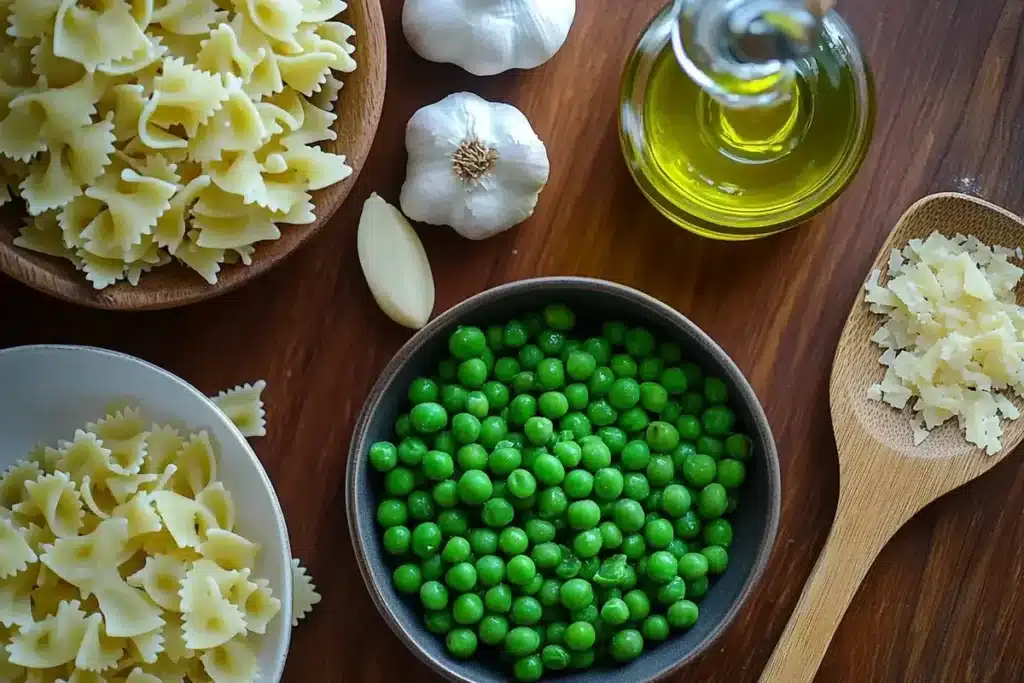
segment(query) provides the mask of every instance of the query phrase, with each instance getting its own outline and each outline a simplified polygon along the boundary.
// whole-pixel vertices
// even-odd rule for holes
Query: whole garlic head
[[[550,167],[545,147],[522,112],[508,104],[489,102],[472,93],[461,92],[416,112],[408,123],[406,134],[408,157],[407,178],[402,188],[400,200],[402,210],[410,219],[436,225],[449,225],[464,237],[477,240],[486,238],[520,223],[533,214],[540,192],[548,180]]]
[[[407,40],[418,55],[431,61],[456,64],[471,73],[480,76],[493,75],[511,69],[531,69],[548,61],[564,44],[575,16],[576,0],[406,0],[403,13],[403,27]]]

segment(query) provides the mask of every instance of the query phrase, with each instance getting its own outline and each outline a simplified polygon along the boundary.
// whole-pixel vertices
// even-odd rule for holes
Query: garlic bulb
[[[424,58],[436,62],[453,63],[478,76],[493,75],[511,69],[531,69],[548,61],[563,45],[575,17],[576,0],[406,0],[403,13],[403,28],[407,39],[415,52]]]
[[[374,299],[385,314],[399,324],[414,329],[424,327],[434,308],[435,291],[431,268],[422,244],[406,218],[394,207],[373,192],[364,205],[357,232],[357,250],[361,266]]]
[[[522,112],[508,104],[489,102],[473,94],[464,92],[451,95],[416,112],[408,123],[406,134],[408,157],[407,175],[400,197],[402,210],[410,219],[437,225],[449,225],[466,238],[477,240],[486,238],[522,222],[532,214],[549,175],[549,163],[545,147]]]

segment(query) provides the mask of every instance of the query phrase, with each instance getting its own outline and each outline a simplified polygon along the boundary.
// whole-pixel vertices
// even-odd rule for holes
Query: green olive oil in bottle
[[[676,0],[657,17],[639,41],[625,70],[620,117],[622,148],[636,182],[653,204],[672,221],[701,235],[728,240],[751,239],[777,233],[807,220],[828,205],[852,180],[867,153],[874,116],[873,87],[868,69],[849,27],[833,10],[818,16],[799,0]]]

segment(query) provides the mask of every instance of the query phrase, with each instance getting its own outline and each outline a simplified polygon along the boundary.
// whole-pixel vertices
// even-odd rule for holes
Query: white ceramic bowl
[[[277,683],[282,677],[290,638],[292,613],[291,554],[284,516],[270,480],[257,457],[241,433],[207,397],[185,381],[164,370],[132,356],[89,347],[42,345],[0,350],[0,469],[5,468],[41,442],[48,444],[72,437],[76,429],[102,416],[106,407],[113,401],[129,400],[140,404],[147,418],[193,429],[206,429],[218,447],[218,478],[232,494],[237,511],[238,533],[263,546],[254,574],[267,579],[283,606],[263,636],[251,636],[259,652],[262,683]]]

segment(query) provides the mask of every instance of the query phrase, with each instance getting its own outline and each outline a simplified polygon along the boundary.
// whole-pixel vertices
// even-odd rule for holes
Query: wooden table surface
[[[482,79],[416,58],[401,36],[401,0],[383,0],[390,45],[387,101],[375,146],[347,205],[312,243],[267,276],[221,299],[178,310],[141,314],[104,313],[70,307],[0,277],[0,346],[49,342],[91,344],[125,351],[160,364],[208,392],[258,378],[268,379],[269,435],[254,444],[277,488],[288,519],[294,551],[308,564],[325,597],[312,618],[296,630],[285,679],[288,683],[434,681],[435,677],[401,646],[375,611],[356,568],[343,512],[343,473],[353,422],[377,373],[409,335],[377,310],[358,268],[355,234],[361,203],[373,190],[396,202],[405,167],[403,127],[414,110],[461,88],[520,106],[548,146],[552,178],[531,221],[484,243],[466,242],[444,227],[421,229],[437,280],[437,312],[498,283],[539,275],[570,274],[602,277],[638,287],[679,309],[716,338],[749,377],[774,427],[782,460],[784,500],[778,543],[765,578],[739,618],[711,650],[671,680],[754,682],[781,632],[829,529],[837,494],[836,455],[829,422],[827,383],[834,345],[872,256],[904,208],[933,190],[962,190],[1024,212],[1024,5],[1018,0],[848,0],[839,4],[863,43],[877,77],[879,109],[872,150],[854,185],[815,222],[775,238],[739,245],[704,241],[670,225],[648,205],[631,181],[618,149],[616,113],[618,78],[629,48],[664,0],[582,1],[568,43],[551,63],[532,71]],[[889,543],[854,600],[823,665],[818,681],[1024,681],[1024,602],[1018,589],[1024,570],[1024,468],[1012,456],[987,475],[927,508]]]

